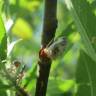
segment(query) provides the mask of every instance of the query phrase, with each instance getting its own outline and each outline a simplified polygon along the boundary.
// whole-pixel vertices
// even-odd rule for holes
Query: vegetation
[[[56,96],[96,96],[96,91],[95,93],[96,87],[96,50],[96,0],[0,0],[0,96]],[[43,58],[39,56],[39,55],[42,44],[44,48],[53,38],[60,38],[60,36],[64,36],[67,40],[67,44],[66,49],[63,54],[64,55],[54,60]],[[42,81],[44,83],[39,83]]]

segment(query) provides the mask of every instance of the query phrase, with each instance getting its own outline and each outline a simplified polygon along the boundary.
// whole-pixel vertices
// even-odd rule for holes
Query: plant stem
[[[43,30],[42,37],[42,46],[43,48],[46,47],[49,42],[54,38],[57,26],[56,12],[57,10],[57,0],[45,0],[45,5],[44,20]],[[44,57],[40,57],[40,61],[38,62],[39,66],[39,77],[37,79],[36,89],[35,96],[46,96],[46,94],[48,79],[49,75],[52,61],[51,60],[51,59]]]

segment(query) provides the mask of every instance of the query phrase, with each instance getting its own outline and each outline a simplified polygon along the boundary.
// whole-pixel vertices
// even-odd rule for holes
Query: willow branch
[[[57,26],[56,12],[57,10],[57,0],[45,0],[45,4],[44,19],[43,30],[42,37],[42,41],[41,43],[43,48],[46,47],[47,44],[54,38]],[[50,71],[51,63],[52,63],[51,59],[45,57],[45,58],[40,57],[40,61],[38,62],[39,68],[39,77],[37,79],[36,89],[35,96],[46,96],[46,92],[47,88],[48,79]]]

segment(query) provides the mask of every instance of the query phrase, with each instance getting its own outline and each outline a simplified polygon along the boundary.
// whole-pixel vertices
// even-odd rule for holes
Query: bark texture
[[[42,48],[45,48],[48,43],[55,37],[55,34],[57,26],[57,20],[56,16],[57,12],[57,0],[45,0],[45,4],[44,19],[43,28],[42,39],[42,43],[41,41]],[[46,57],[40,57],[39,55],[40,59],[38,62],[39,68],[39,75],[37,79],[36,89],[35,96],[46,96],[46,92],[47,88],[48,80],[49,75],[52,61],[50,61],[52,60]]]

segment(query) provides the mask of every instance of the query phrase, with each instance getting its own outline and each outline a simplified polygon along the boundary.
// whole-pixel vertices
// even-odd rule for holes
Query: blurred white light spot
[[[72,4],[70,0],[65,0],[65,5],[66,3],[67,7],[69,10],[73,8]]]
[[[13,24],[13,20],[12,19],[8,19],[6,23],[5,24],[6,31],[8,32]]]

